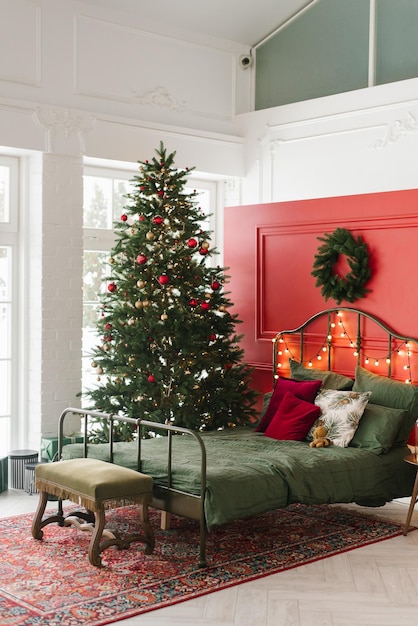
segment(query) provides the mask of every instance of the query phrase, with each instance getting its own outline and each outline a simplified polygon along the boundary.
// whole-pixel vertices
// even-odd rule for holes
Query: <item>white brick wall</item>
[[[37,236],[40,231],[42,244],[41,273],[37,264],[30,268],[31,277],[29,288],[29,332],[30,336],[29,373],[29,395],[30,419],[29,436],[33,447],[38,448],[41,435],[52,435],[57,433],[58,418],[62,410],[68,406],[79,406],[81,401],[76,397],[81,388],[82,295],[82,241],[83,165],[81,157],[51,154],[45,153],[42,158],[42,193],[41,206],[34,207],[36,214],[31,216],[34,226],[34,240],[31,247],[31,257],[35,259],[39,252]],[[69,425],[67,432],[78,429],[78,420]]]

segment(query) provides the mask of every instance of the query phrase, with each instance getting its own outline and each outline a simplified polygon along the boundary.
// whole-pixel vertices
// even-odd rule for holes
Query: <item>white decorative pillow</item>
[[[371,392],[340,391],[328,389],[324,389],[317,394],[314,403],[321,408],[321,416],[316,420],[307,437],[313,439],[313,431],[315,427],[321,424],[325,426],[328,430],[327,437],[331,440],[334,445],[341,447],[347,447],[352,439],[357,429],[365,408],[371,395]]]

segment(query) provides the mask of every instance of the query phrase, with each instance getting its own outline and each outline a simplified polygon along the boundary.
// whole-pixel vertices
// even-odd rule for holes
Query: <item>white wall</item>
[[[412,188],[418,187],[418,169],[416,165],[418,153],[418,78],[400,82],[265,110],[238,116],[239,131],[246,139],[246,169],[242,192],[243,204],[348,195]]]
[[[242,142],[236,132],[236,113],[249,111],[250,73],[240,68],[238,58],[247,50],[240,45],[170,29],[170,34],[160,25],[152,24],[129,15],[70,0],[0,0],[0,39],[7,54],[0,55],[0,145],[60,153],[84,154],[94,157],[135,162],[147,158],[162,139],[169,150],[176,149],[179,166],[194,165],[198,170],[233,175],[242,174]]]

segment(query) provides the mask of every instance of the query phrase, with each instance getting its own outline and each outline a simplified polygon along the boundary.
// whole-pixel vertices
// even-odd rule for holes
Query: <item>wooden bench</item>
[[[38,465],[35,469],[35,485],[40,494],[39,502],[32,524],[32,536],[39,540],[43,538],[42,528],[48,524],[56,522],[61,526],[73,525],[82,530],[87,530],[93,533],[89,546],[88,555],[90,563],[95,566],[101,566],[100,552],[115,544],[120,549],[128,547],[132,541],[141,541],[145,543],[145,554],[153,553],[155,542],[153,530],[149,520],[148,506],[152,499],[153,478],[139,472],[99,460],[88,458],[80,458]],[[105,509],[114,508],[133,503],[139,504],[139,520],[142,532],[127,535],[120,537],[117,532],[105,529]],[[86,512],[78,511],[66,517],[63,516],[61,500],[70,500],[85,508]],[[60,501],[57,513],[44,519],[43,518],[49,494],[58,497]]]

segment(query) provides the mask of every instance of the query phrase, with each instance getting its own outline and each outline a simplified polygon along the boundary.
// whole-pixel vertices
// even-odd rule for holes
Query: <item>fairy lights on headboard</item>
[[[395,363],[399,367],[398,358],[404,359],[403,369],[406,375],[405,383],[409,384],[413,383],[411,367],[412,348],[414,343],[418,351],[418,340],[399,335],[391,331],[387,326],[371,315],[355,309],[347,308],[339,308],[321,312],[308,320],[301,326],[293,330],[280,332],[273,340],[273,352],[274,378],[278,377],[282,368],[287,368],[289,358],[301,361],[306,367],[313,367],[324,358],[328,359],[326,369],[331,369],[331,356],[333,348],[348,347],[353,349],[353,355],[356,359],[356,363],[365,367],[371,364],[376,368],[383,364],[387,365],[387,376],[390,377],[392,373],[392,367]],[[363,349],[360,322],[365,318],[370,319],[383,329],[388,339],[388,345],[386,354],[374,356]],[[314,354],[305,359],[304,350],[304,330],[309,324],[322,315],[328,315],[328,326],[326,335]],[[345,312],[355,313],[357,317],[357,335],[353,337],[348,329],[349,323],[344,319]],[[294,354],[298,351],[290,346],[295,344],[289,339],[295,335],[299,334],[299,355]],[[348,345],[344,345],[346,340]]]

